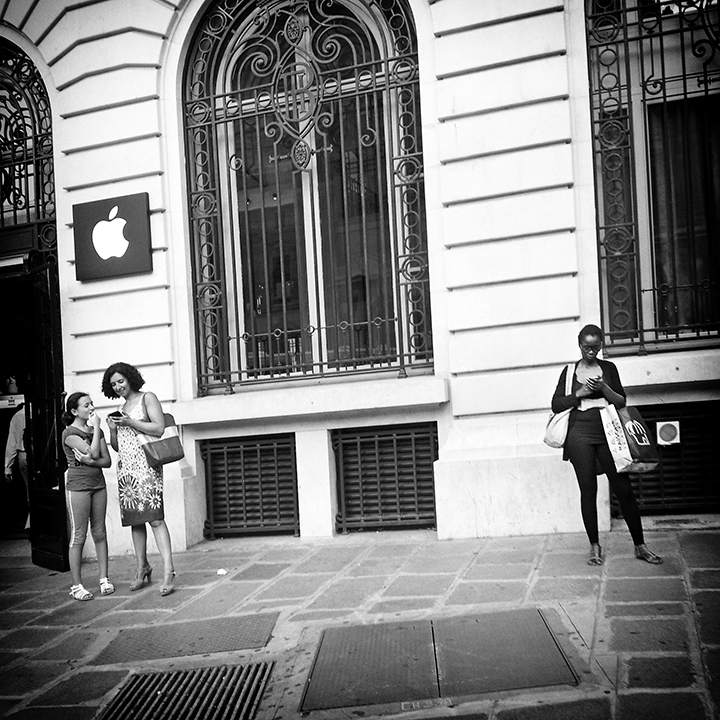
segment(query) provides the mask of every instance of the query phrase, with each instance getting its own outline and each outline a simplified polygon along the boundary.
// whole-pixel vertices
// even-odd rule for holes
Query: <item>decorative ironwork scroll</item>
[[[718,99],[720,91],[720,29],[717,0],[636,0],[588,0],[586,13],[595,160],[601,286],[608,345],[648,349],[670,342],[716,336],[720,327],[720,268],[717,245],[720,200]]]
[[[232,391],[236,383],[265,379],[428,365],[432,358],[417,62],[413,23],[404,2],[394,0],[270,0],[243,3],[223,0],[210,6],[197,31],[187,60],[184,98],[191,238],[193,250],[199,385],[202,392]]]
[[[47,223],[55,214],[52,131],[50,107],[46,89],[38,71],[28,57],[8,41],[0,41],[0,195],[2,199],[2,210],[0,214],[0,229],[25,224],[33,224],[37,229],[40,250],[54,248],[56,240],[54,223]]]

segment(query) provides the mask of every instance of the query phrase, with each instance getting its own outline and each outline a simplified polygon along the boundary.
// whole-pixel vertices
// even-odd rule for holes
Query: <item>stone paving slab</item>
[[[658,652],[688,652],[689,646],[688,624],[683,620],[674,618],[654,619],[634,619],[616,618],[611,621],[612,635],[609,648],[618,652],[635,652],[639,651]]]
[[[254,563],[247,566],[232,576],[230,579],[238,581],[252,581],[273,579],[292,566],[288,563]]]
[[[532,586],[531,596],[532,600],[537,602],[550,600],[569,599],[578,599],[596,595],[600,584],[599,579],[593,578],[541,578]]]
[[[675,688],[688,687],[694,684],[697,678],[690,658],[686,656],[661,656],[659,657],[633,657],[628,661],[626,686],[630,688]]]
[[[263,585],[259,583],[226,583],[205,591],[199,597],[193,598],[187,603],[167,617],[173,621],[198,620],[213,617],[219,617],[231,613],[250,595]]]
[[[684,561],[692,568],[720,568],[720,532],[699,532],[695,533],[684,533],[680,534],[680,544]]]
[[[691,571],[690,576],[691,585],[695,588],[702,589],[720,589],[720,570],[697,570]]]
[[[511,581],[505,582],[471,582],[463,581],[454,588],[446,600],[447,606],[453,606],[507,602],[519,603],[524,597],[527,591],[526,584],[522,582],[515,582]]]
[[[371,556],[354,563],[347,569],[346,574],[353,577],[374,576],[380,575],[384,576],[389,575],[394,575],[406,566],[408,562],[408,558],[401,556],[392,556],[388,557],[376,556]]]
[[[665,556],[663,564],[655,565],[633,558],[611,558],[606,561],[606,576],[613,578],[623,577],[630,578],[665,577],[672,576],[681,577],[683,572],[680,560],[676,557],[669,557]]]
[[[463,580],[527,580],[533,570],[532,563],[495,564],[491,564],[475,562],[469,566],[463,575]]]
[[[501,710],[497,713],[497,720],[612,720],[612,713],[610,703],[605,697],[601,699],[590,699],[571,702],[547,704],[513,709]]]
[[[694,601],[699,615],[699,630],[700,640],[707,645],[720,645],[720,593],[712,591],[700,591],[693,594]]]
[[[309,610],[320,609],[354,608],[363,606],[368,598],[379,592],[383,587],[386,578],[380,577],[370,577],[368,578],[355,578],[340,580],[324,591],[312,602],[308,606]]]
[[[44,613],[40,616],[36,615],[32,621],[32,625],[55,626],[63,626],[67,627],[86,624],[101,615],[116,608],[124,603],[126,599],[112,595],[110,596],[96,596],[92,601],[84,602],[75,601],[71,604],[64,605],[54,612]]]
[[[6,635],[2,639],[2,644],[4,648],[9,649],[37,648],[52,640],[65,632],[63,628],[44,628],[22,627]]]
[[[330,574],[317,574],[309,575],[286,575],[276,580],[265,589],[257,593],[255,600],[290,599],[306,598],[313,595],[330,582],[334,577]]]
[[[0,674],[0,695],[7,697],[21,697],[35,692],[46,684],[58,678],[69,671],[67,662],[28,662],[20,666],[12,666]]]
[[[593,566],[587,565],[586,556],[582,556],[577,553],[570,553],[565,552],[545,555],[538,569],[538,574],[542,577],[575,576],[599,576],[603,570],[603,566]]]
[[[606,602],[621,602],[646,601],[650,602],[665,601],[686,601],[688,597],[682,578],[645,578],[621,579],[614,578],[607,581],[604,592]]]
[[[617,720],[710,720],[703,705],[702,700],[697,693],[648,693],[621,695],[618,699]]]
[[[30,704],[35,705],[49,706],[78,704],[101,700],[104,695],[123,682],[130,672],[126,670],[118,670],[96,671],[90,670],[76,674],[66,680],[62,680],[48,691],[33,699]],[[54,710],[48,712],[54,715]]]
[[[671,603],[658,602],[654,603],[645,602],[641,603],[605,604],[604,613],[606,617],[660,616],[678,616],[687,613],[687,605],[679,602]]]

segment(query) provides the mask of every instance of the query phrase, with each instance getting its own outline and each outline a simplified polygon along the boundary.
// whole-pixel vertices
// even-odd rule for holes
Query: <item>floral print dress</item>
[[[163,476],[162,465],[154,469],[148,465],[144,452],[138,441],[136,433],[132,428],[120,425],[117,429],[118,451],[117,477],[122,526],[131,526],[164,519],[163,490]],[[142,421],[148,421],[143,397],[129,413],[129,417]]]

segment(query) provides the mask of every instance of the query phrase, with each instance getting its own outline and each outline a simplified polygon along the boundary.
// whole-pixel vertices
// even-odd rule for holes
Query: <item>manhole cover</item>
[[[414,622],[335,628],[324,631],[301,704],[302,711],[418,701],[511,690],[577,683],[577,678],[538,609],[522,609],[474,616]]]

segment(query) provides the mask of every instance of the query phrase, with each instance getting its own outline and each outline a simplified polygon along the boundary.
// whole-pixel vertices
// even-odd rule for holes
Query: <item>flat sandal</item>
[[[664,562],[662,558],[649,550],[645,544],[635,545],[635,557],[648,563],[658,565]]]
[[[602,547],[598,544],[592,544],[589,557],[588,556],[587,565],[598,566],[603,564]]]

